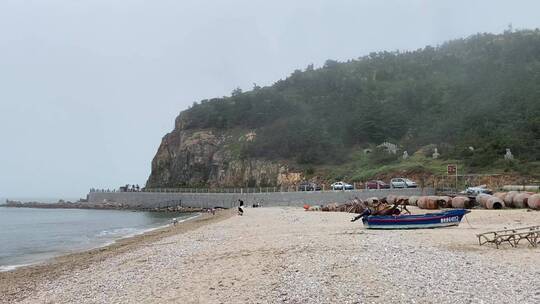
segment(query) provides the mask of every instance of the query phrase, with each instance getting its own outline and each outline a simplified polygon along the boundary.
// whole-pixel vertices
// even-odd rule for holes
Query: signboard
[[[450,175],[456,175],[457,173],[457,165],[453,164],[449,164],[448,166],[447,164],[447,174]]]

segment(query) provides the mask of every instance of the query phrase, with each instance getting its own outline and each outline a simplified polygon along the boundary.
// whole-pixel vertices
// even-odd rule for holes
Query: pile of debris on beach
[[[316,206],[304,205],[304,209],[308,211],[344,212],[362,214],[367,208],[371,209],[373,215],[397,215],[404,211],[408,212],[405,206],[409,205],[408,201],[410,197],[404,196],[398,196],[391,195],[381,198],[373,197],[363,200],[356,198],[351,201],[342,204],[332,203],[322,206],[314,205]]]

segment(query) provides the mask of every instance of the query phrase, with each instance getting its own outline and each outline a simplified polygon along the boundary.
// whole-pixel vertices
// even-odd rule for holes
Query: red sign
[[[448,166],[447,164],[447,174],[449,175],[453,175],[457,174],[457,165],[453,164],[449,164]]]

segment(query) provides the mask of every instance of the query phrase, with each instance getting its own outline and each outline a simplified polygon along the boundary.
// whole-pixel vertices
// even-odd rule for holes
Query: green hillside
[[[491,171],[517,171],[528,174],[537,174],[540,160],[540,31],[536,29],[500,34],[480,34],[448,42],[436,47],[429,46],[412,52],[379,52],[345,62],[327,61],[322,68],[307,67],[304,71],[296,70],[287,78],[267,87],[255,87],[249,92],[236,91],[229,97],[201,101],[182,113],[185,129],[254,130],[257,135],[255,140],[244,143],[236,149],[238,157],[287,160],[310,170],[327,167],[329,174],[338,175],[346,171],[347,176],[375,174],[385,166],[390,170],[407,166],[434,170],[448,159],[462,163],[470,172]],[[425,145],[435,145],[441,154],[440,164],[417,155],[405,162],[399,160],[404,149],[411,155]],[[401,151],[395,156],[386,156],[379,153],[368,155],[359,152],[366,148],[372,148],[384,141],[397,143]],[[517,161],[507,162],[502,160],[506,147],[511,149]]]

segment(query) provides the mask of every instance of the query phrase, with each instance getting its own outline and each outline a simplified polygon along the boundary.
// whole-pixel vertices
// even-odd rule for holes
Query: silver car
[[[344,182],[340,181],[341,182],[336,182],[330,185],[333,190],[352,190],[354,189],[353,185],[348,184]]]
[[[417,186],[416,182],[406,178],[392,178],[390,182],[391,188],[416,188]]]

